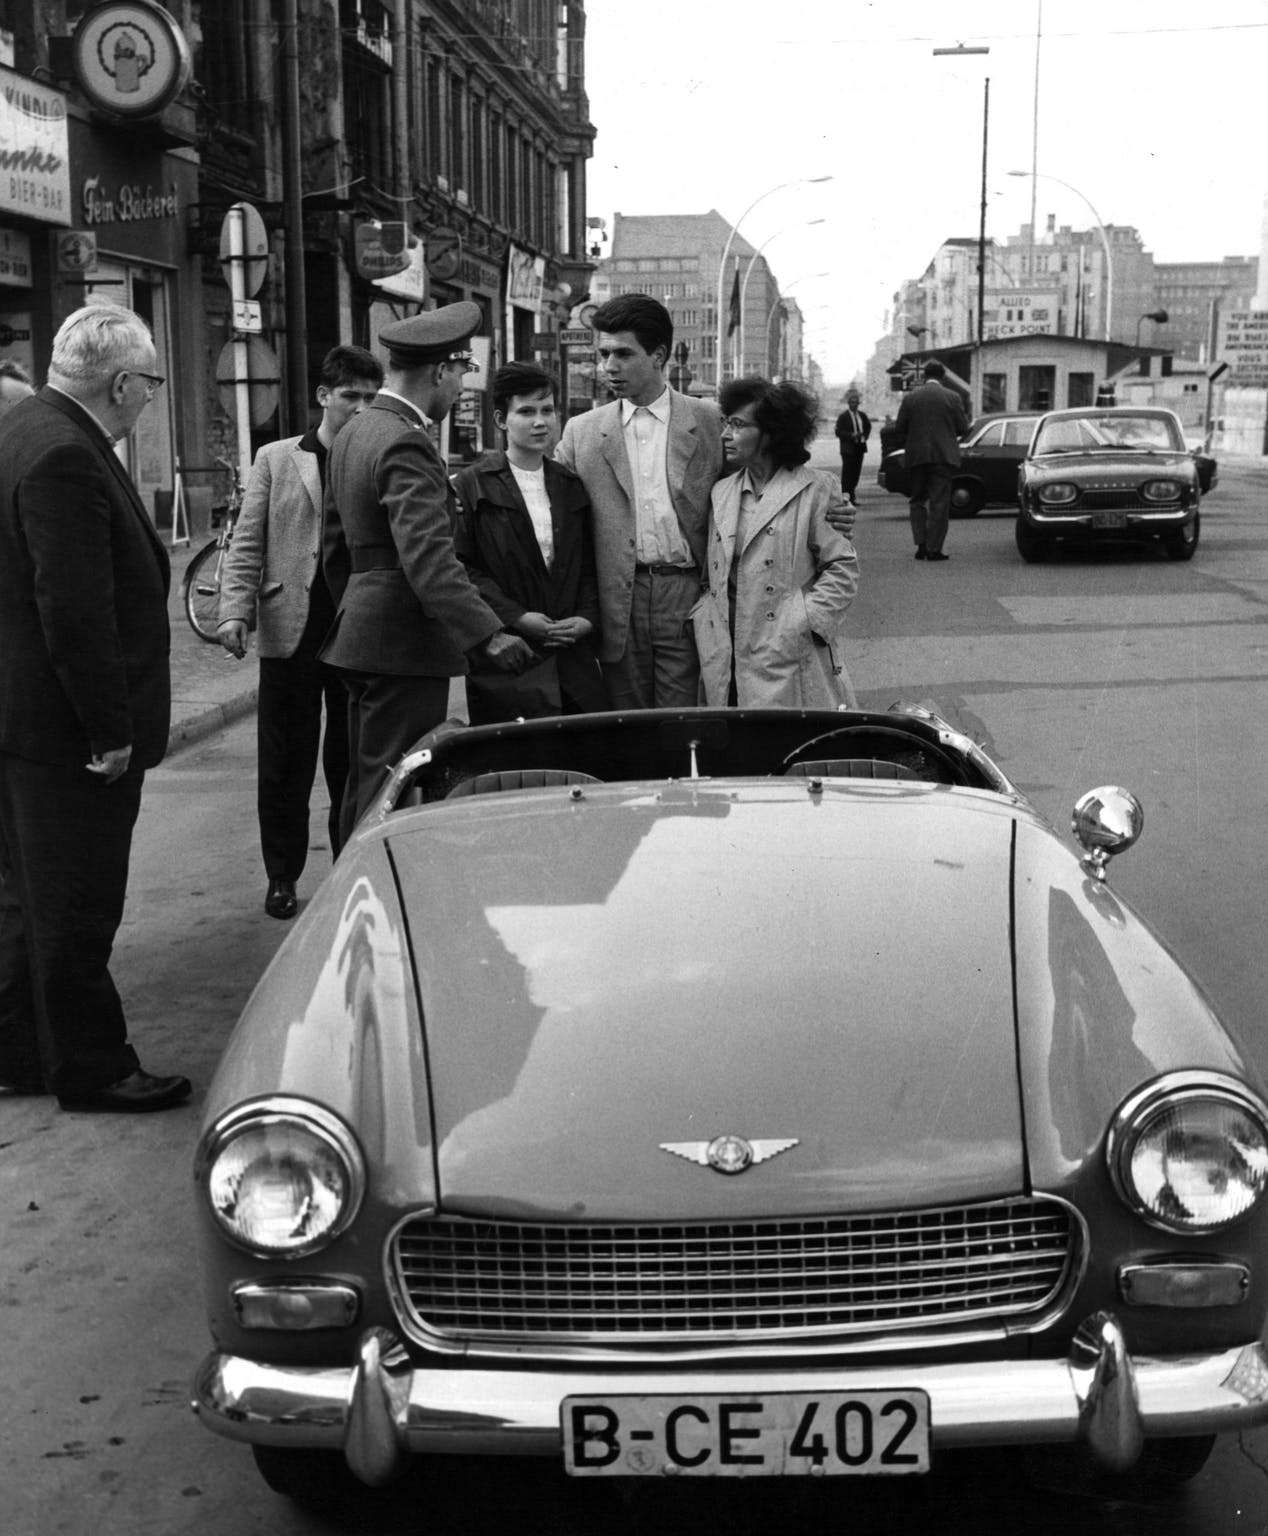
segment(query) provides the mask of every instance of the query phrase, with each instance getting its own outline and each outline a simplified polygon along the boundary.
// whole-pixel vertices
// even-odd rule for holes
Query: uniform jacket
[[[237,618],[258,629],[259,656],[280,659],[293,655],[307,624],[313,582],[319,577],[322,548],[322,491],[317,456],[298,447],[302,439],[296,436],[261,447],[248,478],[239,517],[222,572],[219,622]]]
[[[600,614],[600,660],[614,663],[623,654],[627,643],[636,556],[635,501],[631,469],[624,442],[619,400],[573,417],[567,423],[554,457],[581,477],[592,507]],[[710,492],[722,469],[721,423],[716,404],[674,391],[671,395],[667,456],[667,477],[681,529],[696,562],[703,570]]]
[[[843,619],[858,587],[858,561],[852,542],[826,522],[826,512],[843,501],[835,475],[802,466],[776,471],[763,490],[758,516],[752,521],[740,555],[736,601],[734,644],[738,703],[741,707],[831,708],[856,702],[843,659]],[[706,704],[726,705],[731,677],[732,645],[728,607],[728,582],[737,540],[742,474],[732,474],[714,488],[709,533],[708,588],[691,612]]]
[[[133,764],[145,768],[160,762],[166,749],[170,720],[169,558],[128,474],[92,417],[70,398],[47,387],[13,407],[0,424],[0,750],[37,762],[84,765],[95,755],[131,744]]]
[[[452,496],[444,462],[415,413],[403,402],[382,395],[341,429],[330,452],[325,513],[324,569],[338,613],[319,654],[322,660],[346,670],[386,675],[453,676],[467,673],[467,652],[501,630],[499,619],[473,586],[455,552]]]
[[[582,617],[598,629],[599,612],[589,504],[582,481],[558,463],[545,461],[546,488],[551,508],[554,554],[550,570],[545,564],[529,513],[504,451],[493,453],[453,477],[459,505],[455,547],[476,587],[504,626],[511,628],[527,610],[555,619]],[[560,681],[592,710],[608,707],[598,668],[593,636],[570,647],[544,653],[542,662],[516,679],[496,678],[499,695],[510,709],[515,694],[527,715],[561,710]]]
[[[865,454],[872,427],[871,421],[867,414],[861,410],[857,411],[862,427],[861,439],[854,439],[850,412],[847,408],[839,414],[835,426],[835,434],[839,441],[842,455],[849,453]]]
[[[959,439],[968,433],[969,424],[960,395],[934,380],[929,380],[903,395],[895,425],[893,447],[905,449],[906,466],[931,464],[955,467],[960,464]]]

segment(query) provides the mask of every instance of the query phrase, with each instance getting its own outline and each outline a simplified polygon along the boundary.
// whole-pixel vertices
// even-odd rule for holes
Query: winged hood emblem
[[[750,1166],[764,1162],[798,1145],[798,1138],[781,1138],[749,1139],[728,1133],[716,1137],[709,1141],[689,1141],[661,1143],[659,1148],[673,1155],[725,1174],[743,1173]]]

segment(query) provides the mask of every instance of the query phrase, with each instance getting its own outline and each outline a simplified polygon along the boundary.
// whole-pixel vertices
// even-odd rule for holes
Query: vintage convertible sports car
[[[1121,788],[1091,790],[1073,812],[1081,857],[1065,847],[984,751],[926,711],[683,710],[440,727],[405,758],[253,993],[210,1088],[196,1161],[198,1240],[214,1347],[196,1373],[192,1403],[209,1429],[250,1444],[271,1487],[313,1501],[342,1478],[380,1484],[427,1453],[541,1453],[575,1476],[919,1474],[951,1447],[1017,1444],[1081,1449],[1100,1470],[1178,1482],[1199,1469],[1216,1434],[1268,1419],[1268,1105],[1251,1064],[1160,939],[1107,886],[1104,864],[1140,834],[1140,805]]]
[[[1057,540],[1095,541],[1146,538],[1159,540],[1169,559],[1191,560],[1199,543],[1201,494],[1198,468],[1173,411],[1151,407],[1104,407],[1051,412],[1041,419],[1019,473],[1019,514],[1015,528],[1018,551],[1027,562],[1042,560]]]

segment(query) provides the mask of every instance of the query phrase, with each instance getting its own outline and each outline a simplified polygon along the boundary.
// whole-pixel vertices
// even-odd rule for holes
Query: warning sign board
[[[1219,355],[1231,365],[1224,383],[1235,386],[1268,386],[1268,310],[1232,311],[1224,317]]]

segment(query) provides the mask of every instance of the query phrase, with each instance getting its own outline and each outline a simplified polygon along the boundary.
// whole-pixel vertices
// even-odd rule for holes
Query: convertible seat
[[[911,780],[920,781],[922,776],[911,768],[900,763],[869,758],[808,761],[793,763],[785,770],[785,776],[824,777],[848,777],[881,780]]]
[[[485,772],[457,782],[445,795],[446,799],[470,795],[522,789],[602,782],[596,776],[579,771],[560,769],[531,768],[527,769]]]

